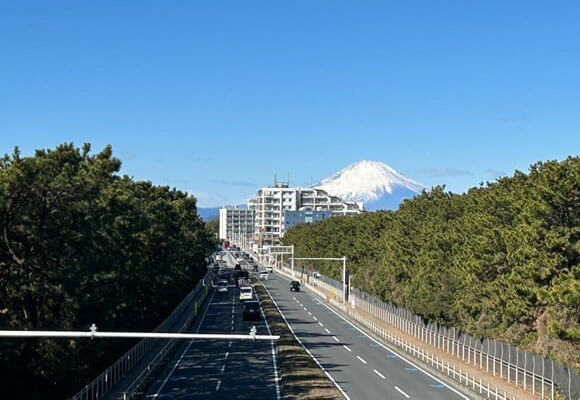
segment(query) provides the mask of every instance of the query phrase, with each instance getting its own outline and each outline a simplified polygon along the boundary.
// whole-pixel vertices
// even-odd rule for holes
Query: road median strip
[[[280,339],[276,342],[277,354],[279,362],[282,391],[284,399],[343,399],[341,393],[326,374],[295,337],[261,282],[255,280],[255,290],[261,300],[263,309],[267,317],[273,335],[280,335]]]

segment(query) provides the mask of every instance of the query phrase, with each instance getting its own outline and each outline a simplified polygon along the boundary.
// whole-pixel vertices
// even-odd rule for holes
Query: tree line
[[[0,159],[0,330],[87,330],[93,322],[102,330],[149,331],[159,324],[193,287],[205,272],[205,259],[217,244],[197,214],[196,199],[180,191],[119,175],[121,161],[114,157],[110,146],[94,155],[87,143],[80,149],[71,144],[63,144],[52,150],[38,150],[32,157],[23,157],[18,149]],[[11,398],[63,398],[75,393],[135,343],[125,340],[47,339],[0,339],[0,391]]]
[[[580,368],[580,194],[580,157],[574,156],[562,161],[539,162],[531,166],[528,174],[517,171],[513,176],[501,178],[494,182],[479,185],[460,195],[446,191],[444,187],[436,187],[402,203],[399,210],[367,213],[354,217],[337,217],[314,224],[296,226],[284,236],[284,245],[295,244],[297,257],[347,256],[354,286],[430,319],[448,325],[454,326],[481,337],[496,338],[554,359],[563,364]],[[341,266],[337,264],[306,264],[310,268],[317,268],[334,279],[341,280]]]

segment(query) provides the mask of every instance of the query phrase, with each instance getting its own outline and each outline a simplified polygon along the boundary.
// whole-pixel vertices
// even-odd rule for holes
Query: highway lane
[[[351,399],[424,399],[429,400],[468,399],[462,394],[458,393],[410,362],[405,361],[404,354],[398,354],[388,350],[369,337],[317,299],[316,295],[306,290],[297,293],[289,291],[289,279],[279,274],[274,274],[271,279],[264,281],[265,285],[297,336]]]
[[[272,343],[265,341],[250,342],[244,341],[223,341],[195,340],[180,346],[175,355],[161,375],[152,386],[147,394],[147,398],[171,399],[280,399],[276,367]],[[200,317],[193,330],[200,333],[230,333],[247,334],[254,325],[257,329],[257,334],[268,334],[268,329],[264,320],[256,321],[243,321],[239,296],[239,289],[230,287],[228,294],[217,294],[214,289],[205,307],[201,310]]]

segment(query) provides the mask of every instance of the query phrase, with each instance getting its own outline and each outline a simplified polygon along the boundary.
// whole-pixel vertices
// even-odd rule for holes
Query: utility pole
[[[343,304],[346,304],[347,299],[346,292],[347,283],[346,282],[346,256],[344,256],[342,257],[343,263],[343,274],[342,272],[343,280]]]
[[[291,245],[291,267],[292,275],[294,278],[294,245]]]

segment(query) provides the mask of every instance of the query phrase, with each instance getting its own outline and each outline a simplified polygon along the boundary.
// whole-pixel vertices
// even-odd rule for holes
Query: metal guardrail
[[[72,400],[100,400],[134,367],[143,359],[144,355],[148,354],[153,348],[159,344],[158,339],[145,338],[128,351],[94,380],[72,397]],[[197,284],[192,290],[173,311],[153,332],[167,331],[175,325],[184,312],[194,310],[193,315],[197,313],[197,305],[200,300],[200,294],[205,297],[207,289],[203,291],[204,283],[209,278],[209,271]],[[176,340],[168,340],[168,343],[162,347],[154,359],[157,359],[163,351],[170,352],[169,344],[171,347]],[[183,330],[187,325],[183,323],[178,330]],[[192,314],[187,320],[191,323]]]
[[[428,364],[445,373],[462,384],[488,398],[492,398],[495,400],[517,400],[517,396],[505,391],[500,391],[497,386],[490,385],[489,381],[484,381],[480,378],[478,379],[472,374],[459,368],[454,364],[444,361],[437,356],[412,343],[408,342],[384,328],[369,321],[355,312],[348,314],[357,321],[368,328],[376,334],[382,337],[408,353]]]
[[[557,388],[571,400],[577,400],[580,393],[580,377],[570,368],[564,368],[545,358],[516,348],[495,340],[483,339],[476,338],[459,330],[428,322],[404,309],[385,303],[373,296],[353,288],[352,293],[355,299],[355,306],[370,315],[384,321],[413,336],[453,356],[503,379],[530,392],[542,399],[554,399]]]
[[[456,329],[447,327],[427,321],[403,308],[384,302],[376,297],[353,287],[350,293],[351,306],[403,331],[461,360],[488,372],[530,392],[541,399],[555,399],[556,388],[570,400],[580,400],[580,378],[574,369],[560,366],[552,361],[497,341],[477,338]],[[311,283],[335,294],[338,299],[342,299],[342,283],[321,274],[316,280],[309,277]],[[295,268],[296,277],[302,274]],[[282,266],[287,271],[291,270],[286,266]]]

